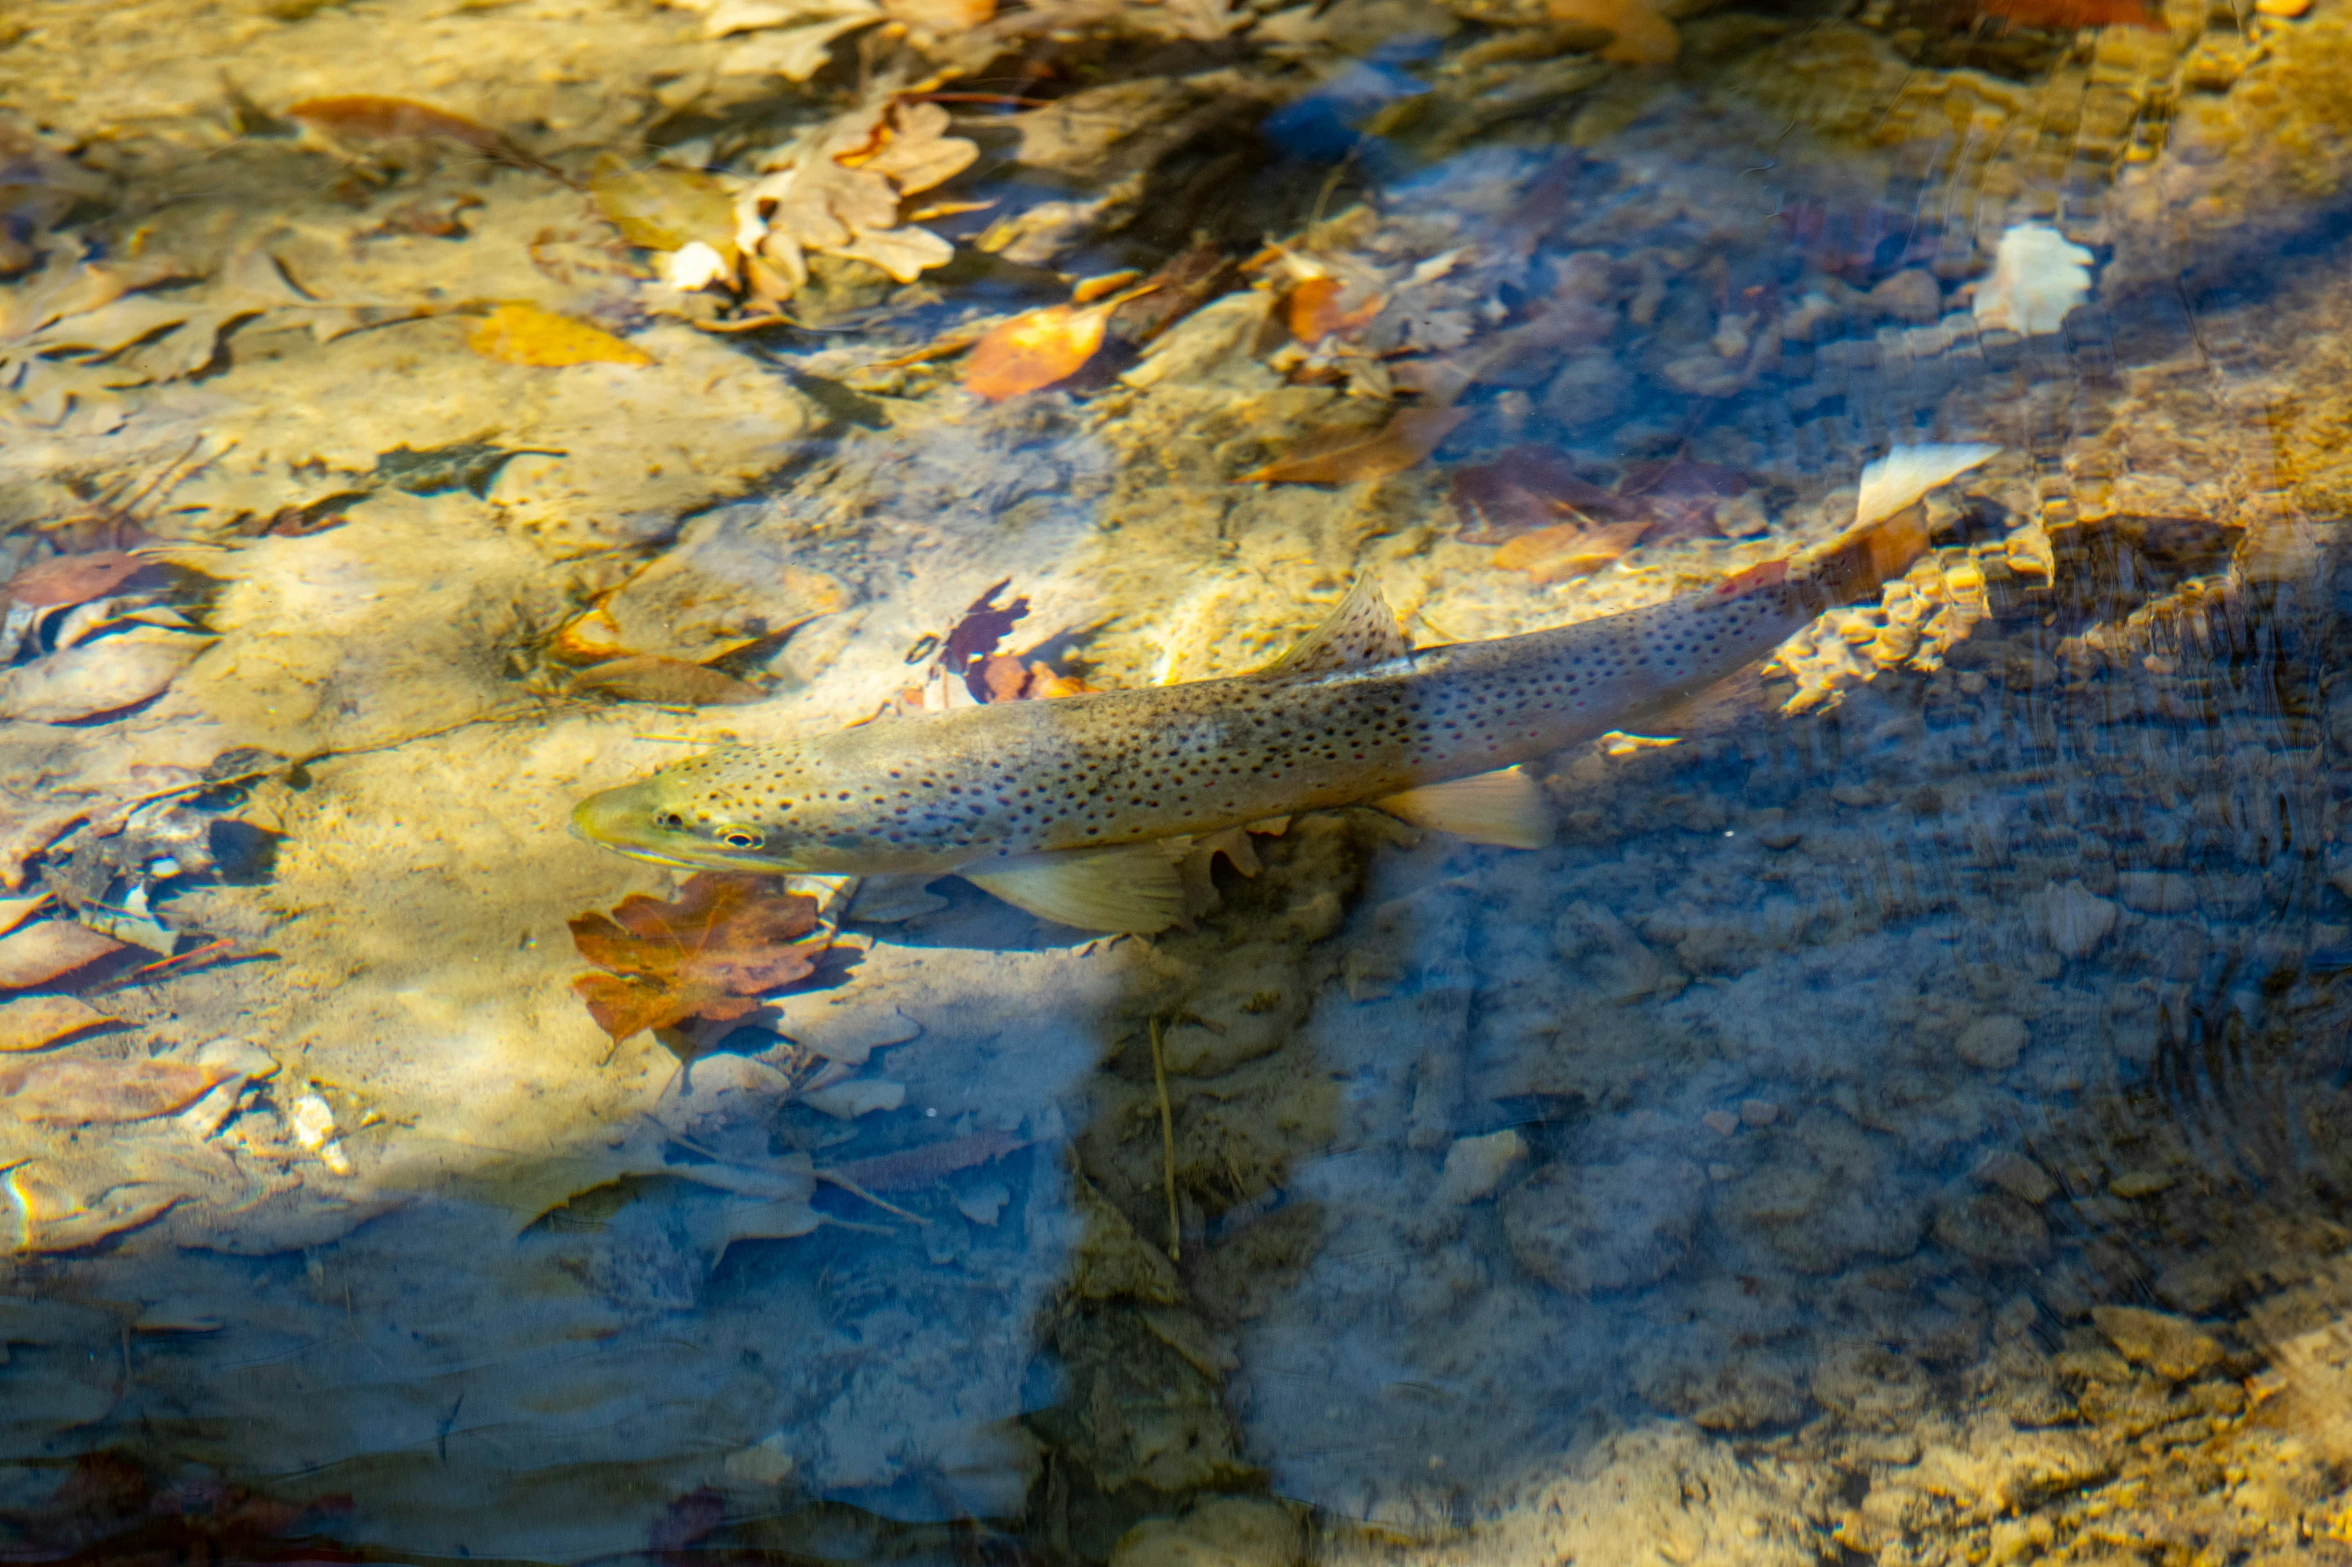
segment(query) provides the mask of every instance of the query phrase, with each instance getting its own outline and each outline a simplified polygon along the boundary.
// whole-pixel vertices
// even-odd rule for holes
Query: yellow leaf
[[[502,304],[478,324],[469,336],[469,346],[484,357],[506,363],[544,367],[557,367],[591,363],[642,365],[653,363],[652,356],[634,345],[585,323],[525,303]]]

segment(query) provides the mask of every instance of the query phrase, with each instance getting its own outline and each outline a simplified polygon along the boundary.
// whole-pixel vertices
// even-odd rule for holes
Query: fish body
[[[661,863],[767,873],[960,874],[1032,911],[1090,928],[1156,930],[1182,916],[1168,843],[1301,811],[1355,803],[1377,804],[1408,820],[1528,848],[1546,840],[1549,819],[1538,789],[1514,767],[1619,727],[1748,666],[1824,610],[1874,589],[1924,549],[1924,525],[1910,512],[1812,554],[1763,564],[1714,587],[1654,606],[1525,635],[1409,650],[1392,614],[1366,581],[1293,652],[1262,671],[1198,682],[886,718],[790,744],[731,747],[695,756],[577,806],[574,831],[591,841]]]

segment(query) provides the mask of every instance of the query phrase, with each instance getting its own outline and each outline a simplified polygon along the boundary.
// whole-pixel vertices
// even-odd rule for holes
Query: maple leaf
[[[605,973],[580,975],[573,983],[597,1024],[617,1041],[644,1030],[670,1027],[694,1016],[724,1022],[754,1011],[760,996],[809,976],[830,938],[798,940],[817,925],[815,899],[764,891],[769,877],[702,872],[687,880],[674,903],[634,894],[608,915],[589,913],[568,923],[580,955]]]
[[[994,584],[970,604],[940,645],[939,664],[951,675],[967,677],[973,663],[992,654],[1014,623],[1029,614],[1029,600],[1020,596],[1001,608],[993,602],[1012,582],[1009,577]],[[971,688],[975,699],[986,700],[984,685],[973,684]]]

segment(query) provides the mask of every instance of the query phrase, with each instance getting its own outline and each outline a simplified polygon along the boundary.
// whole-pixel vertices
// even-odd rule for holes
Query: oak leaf
[[[1566,459],[1544,447],[1523,446],[1506,449],[1491,462],[1455,469],[1449,494],[1463,523],[1459,537],[1467,543],[1500,543],[1530,530],[1557,526],[1578,517],[1606,523],[1627,523],[1643,516],[1639,506],[1581,478]]]
[[[1350,432],[1331,444],[1241,475],[1241,482],[1343,484],[1389,476],[1407,470],[1425,459],[1467,416],[1468,410],[1450,407],[1416,407],[1399,410],[1381,429],[1374,433]]]
[[[667,1028],[694,1016],[721,1022],[744,1016],[759,1005],[758,997],[809,976],[829,939],[799,940],[817,926],[815,899],[767,891],[770,878],[703,872],[690,877],[673,903],[633,894],[609,915],[592,913],[572,919],[568,925],[580,955],[605,973],[581,975],[573,983],[598,1025],[617,1041],[647,1029]]]

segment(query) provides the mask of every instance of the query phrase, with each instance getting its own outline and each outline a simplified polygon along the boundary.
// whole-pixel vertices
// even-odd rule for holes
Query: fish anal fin
[[[957,873],[992,895],[1041,918],[1083,930],[1151,934],[1178,922],[1185,914],[1184,890],[1178,868],[1161,844],[1147,843],[1096,850],[1045,851],[962,867]]]
[[[1552,842],[1553,826],[1549,805],[1539,785],[1519,766],[1414,789],[1370,802],[1379,809],[1421,828],[1446,832],[1475,842],[1524,849],[1544,848]]]
[[[1411,648],[1393,610],[1387,604],[1370,573],[1360,575],[1343,601],[1317,626],[1281,657],[1257,672],[1260,677],[1282,679],[1318,675],[1375,664],[1405,655]]]

